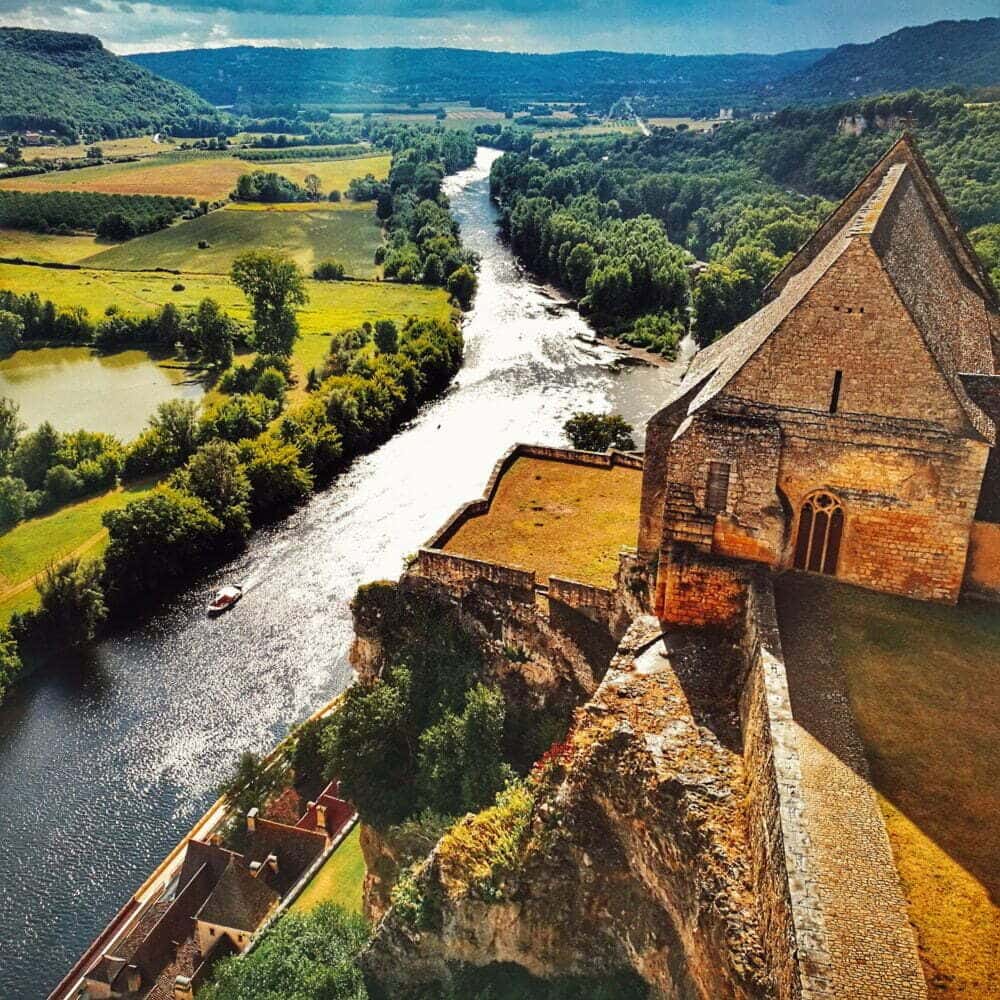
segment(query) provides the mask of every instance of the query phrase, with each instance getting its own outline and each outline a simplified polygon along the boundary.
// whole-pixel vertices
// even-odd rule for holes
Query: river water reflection
[[[496,458],[514,441],[562,443],[561,424],[576,409],[614,409],[639,424],[655,410],[677,375],[662,368],[615,366],[613,351],[584,341],[589,329],[572,310],[551,315],[551,300],[527,278],[495,236],[495,210],[488,200],[488,168],[496,153],[481,149],[475,167],[446,182],[465,242],[482,256],[479,295],[466,324],[466,362],[450,391],[377,452],[354,463],[345,475],[287,522],[255,536],[248,551],[234,564],[184,595],[154,619],[99,646],[90,662],[25,682],[0,711],[0,998],[42,998],[108,919],[211,801],[214,789],[242,749],[263,749],[350,682],[347,654],[352,631],[348,603],[359,582],[398,575],[404,561],[460,503],[479,495]],[[205,594],[221,579],[246,582],[246,597],[229,615],[210,621],[203,613]]]

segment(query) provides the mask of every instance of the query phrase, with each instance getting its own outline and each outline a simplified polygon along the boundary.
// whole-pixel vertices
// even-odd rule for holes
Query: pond
[[[83,429],[113,433],[124,441],[136,437],[160,403],[173,398],[200,399],[205,387],[194,373],[178,361],[157,361],[144,351],[130,350],[103,356],[86,347],[44,347],[20,350],[0,361],[0,396],[8,397],[19,405],[21,419],[30,429],[47,420],[59,431]]]

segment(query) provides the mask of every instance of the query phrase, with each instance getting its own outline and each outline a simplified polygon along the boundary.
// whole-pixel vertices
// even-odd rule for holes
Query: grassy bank
[[[93,557],[101,555],[108,536],[100,521],[106,511],[119,509],[155,488],[155,481],[144,481],[68,505],[51,514],[25,521],[0,536],[0,622],[7,622],[13,612],[24,610],[37,604],[37,593],[33,582],[50,564],[74,555]]]

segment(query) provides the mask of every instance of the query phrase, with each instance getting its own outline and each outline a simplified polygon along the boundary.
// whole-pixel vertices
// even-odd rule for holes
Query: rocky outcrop
[[[679,631],[662,638],[657,621],[645,617],[632,626],[598,688],[577,713],[569,741],[549,754],[523,786],[493,809],[466,819],[440,842],[410,888],[411,905],[390,909],[363,958],[373,989],[397,998],[416,983],[446,980],[450,964],[517,963],[539,977],[601,974],[631,967],[661,996],[675,998],[754,998],[775,996],[748,886],[744,783],[738,716],[739,659],[725,637]]]

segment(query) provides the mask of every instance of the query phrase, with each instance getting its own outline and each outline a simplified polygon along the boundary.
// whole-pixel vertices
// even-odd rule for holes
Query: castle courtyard
[[[467,520],[443,546],[446,552],[483,561],[535,571],[539,583],[546,583],[551,575],[606,588],[613,587],[621,547],[634,544],[642,481],[642,470],[617,466],[604,468],[530,457],[519,457],[502,476],[488,512]]]

